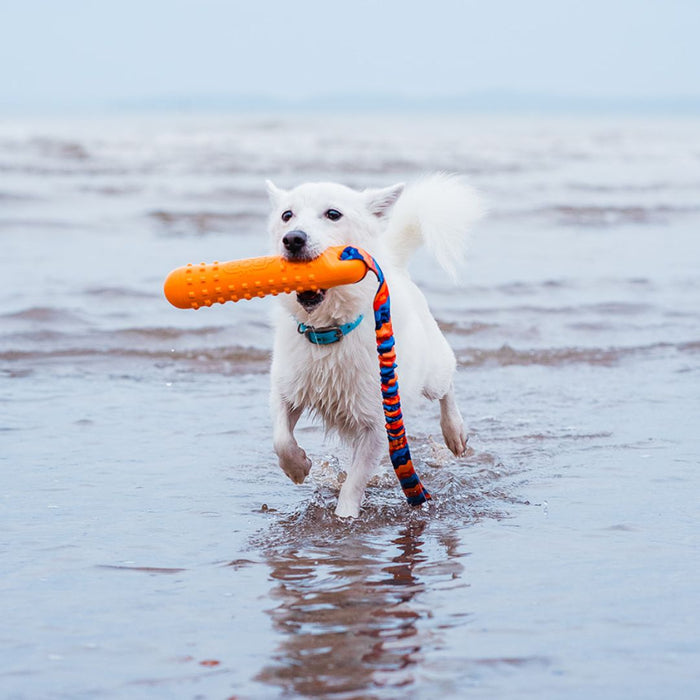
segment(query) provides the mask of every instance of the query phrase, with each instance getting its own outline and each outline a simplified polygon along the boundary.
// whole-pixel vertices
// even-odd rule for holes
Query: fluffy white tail
[[[425,245],[445,271],[456,279],[456,268],[463,262],[466,245],[466,235],[469,227],[483,215],[483,208],[476,191],[459,177],[445,174],[435,174],[423,178],[408,186],[399,198],[392,209],[385,239],[397,265],[406,267],[412,255],[421,244]]]

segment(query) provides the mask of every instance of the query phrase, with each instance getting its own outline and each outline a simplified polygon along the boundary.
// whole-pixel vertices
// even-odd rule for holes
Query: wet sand
[[[700,124],[692,121],[550,121],[460,119],[133,117],[122,119],[0,123],[0,238],[3,244],[3,302],[0,308],[0,434],[3,622],[0,684],[6,697],[271,697],[694,698],[700,691],[698,505],[700,434],[696,428],[700,390]],[[279,470],[272,451],[267,403],[271,298],[188,313],[168,307],[160,292],[167,271],[189,261],[235,258],[266,253],[264,177],[284,186],[322,177],[361,187],[391,184],[433,169],[465,172],[486,197],[492,213],[474,233],[461,285],[448,285],[430,259],[417,259],[413,269],[458,357],[457,395],[469,429],[471,452],[457,461],[440,445],[437,407],[427,404],[406,417],[417,468],[436,500],[429,510],[410,511],[404,504],[389,466],[370,488],[360,521],[340,522],[331,514],[346,454],[312,422],[304,422],[298,435],[315,463],[308,483],[296,488]]]

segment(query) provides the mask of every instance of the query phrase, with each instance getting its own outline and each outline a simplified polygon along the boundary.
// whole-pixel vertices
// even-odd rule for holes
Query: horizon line
[[[585,114],[611,114],[685,116],[700,115],[700,95],[637,96],[625,95],[617,96],[569,94],[538,92],[484,90],[451,95],[413,96],[400,93],[355,92],[312,94],[299,97],[279,96],[262,93],[244,93],[168,94],[97,99],[66,99],[62,100],[40,99],[0,103],[0,116],[10,116],[28,112],[63,113],[97,112],[101,113],[178,111],[197,112],[235,110],[246,112],[277,110],[292,114],[310,112],[368,113],[402,111],[430,114],[470,113],[479,114],[502,114],[506,112],[548,115]]]

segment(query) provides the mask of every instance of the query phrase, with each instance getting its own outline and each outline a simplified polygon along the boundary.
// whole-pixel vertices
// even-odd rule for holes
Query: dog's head
[[[359,191],[334,183],[307,183],[288,191],[280,189],[268,180],[267,185],[272,207],[269,226],[274,252],[291,261],[304,261],[314,259],[330,246],[351,245],[372,250],[373,244],[383,227],[381,222],[403,190],[403,183],[388,188]],[[323,289],[318,292],[306,292],[297,295],[296,300],[307,313],[311,313],[324,301],[326,294]]]

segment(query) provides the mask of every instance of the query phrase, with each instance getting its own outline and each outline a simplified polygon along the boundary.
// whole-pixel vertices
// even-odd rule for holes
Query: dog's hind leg
[[[294,408],[273,390],[272,400],[273,428],[273,445],[279,460],[279,465],[286,475],[295,483],[302,484],[311,469],[311,461],[307,456],[305,452],[298,444],[293,433],[295,427],[303,412],[303,408]]]
[[[468,439],[461,414],[455,398],[454,387],[452,384],[448,391],[440,400],[440,407],[441,415],[440,424],[445,442],[447,446],[455,456],[461,456],[466,452]]]
[[[359,511],[366,485],[379,463],[382,456],[386,450],[386,436],[383,431],[372,428],[366,428],[355,440],[355,449],[347,477],[341,488],[335,512],[339,517],[348,517],[355,518],[359,516]]]

